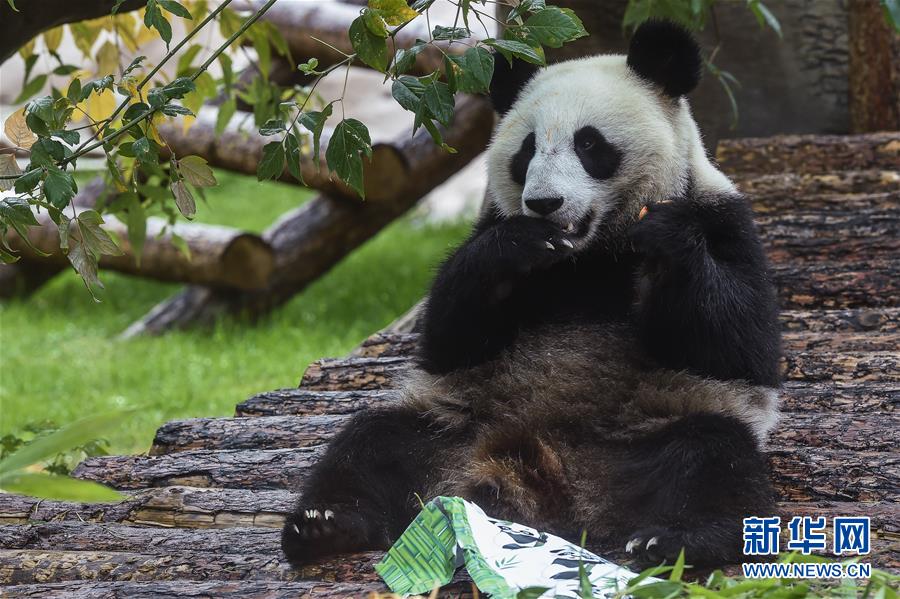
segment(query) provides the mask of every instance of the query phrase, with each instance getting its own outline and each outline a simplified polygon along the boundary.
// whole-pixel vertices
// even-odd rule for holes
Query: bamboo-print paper
[[[437,586],[450,582],[457,568],[464,566],[480,591],[498,599],[512,599],[522,589],[539,587],[548,589],[541,597],[578,598],[580,586],[579,565],[583,566],[592,584],[594,598],[609,597],[616,586],[622,588],[635,574],[559,537],[518,524],[490,518],[476,505],[456,497],[439,497],[428,503],[419,515],[375,568],[393,592],[400,594],[428,594]]]

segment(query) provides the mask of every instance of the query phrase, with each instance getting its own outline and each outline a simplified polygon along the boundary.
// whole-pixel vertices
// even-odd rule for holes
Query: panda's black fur
[[[583,224],[565,230],[548,219],[490,210],[480,219],[470,237],[441,265],[421,320],[418,366],[409,373],[398,403],[359,413],[334,440],[305,482],[300,503],[283,528],[282,546],[289,560],[298,565],[328,554],[389,547],[419,511],[419,498],[457,494],[475,501],[489,514],[578,539],[583,529],[594,547],[627,550],[642,563],[674,559],[684,546],[688,563],[709,566],[739,559],[741,518],[772,513],[773,501],[761,439],[775,410],[774,390],[779,385],[779,337],[775,296],[748,204],[734,192],[713,197],[688,185],[682,197],[651,205],[642,219],[624,202],[604,220],[587,248],[576,244]],[[628,67],[673,97],[694,88],[699,70],[696,46],[678,27],[653,22],[637,31]],[[497,76],[506,87],[493,93],[499,109],[509,110],[531,69],[499,68]],[[525,140],[519,154],[508,156],[513,181],[530,159]],[[598,161],[611,160],[610,149],[594,143],[584,145]],[[654,39],[667,38],[661,50]]]

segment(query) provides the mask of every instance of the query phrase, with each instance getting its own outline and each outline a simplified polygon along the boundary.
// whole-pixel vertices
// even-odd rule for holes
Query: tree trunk
[[[900,129],[900,37],[886,21],[884,13],[886,9],[876,0],[850,0],[848,10],[849,48],[849,106],[852,131],[858,133],[894,130]]]

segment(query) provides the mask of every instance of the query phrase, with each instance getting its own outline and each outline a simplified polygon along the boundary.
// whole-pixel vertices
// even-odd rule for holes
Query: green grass
[[[106,287],[101,304],[94,303],[73,271],[59,276],[28,299],[0,304],[0,434],[21,429],[25,425],[49,419],[60,426],[88,414],[123,408],[138,408],[133,418],[109,436],[113,454],[146,450],[159,423],[176,418],[231,415],[235,404],[257,392],[296,385],[306,365],[319,357],[345,355],[363,338],[394,320],[424,294],[437,263],[466,233],[469,225],[424,226],[402,218],[257,326],[226,319],[211,330],[176,332],[161,337],[119,341],[115,337],[129,324],[180,287],[106,272],[101,275]],[[308,193],[291,186],[273,183],[260,184],[249,178],[217,173],[221,185],[209,192],[208,204],[199,208],[197,220],[260,231],[278,216],[308,198]]]

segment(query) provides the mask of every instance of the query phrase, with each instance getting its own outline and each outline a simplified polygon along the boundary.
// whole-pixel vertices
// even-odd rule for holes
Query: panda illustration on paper
[[[283,528],[282,547],[291,563],[302,564],[325,555],[389,547],[418,513],[420,499],[453,494],[474,501],[490,515],[577,540],[584,530],[591,545],[625,550],[641,564],[674,559],[683,547],[690,565],[716,565],[741,558],[741,518],[774,513],[773,495],[762,447],[778,416],[780,337],[775,293],[747,201],[707,157],[685,96],[698,84],[702,64],[698,45],[686,31],[669,22],[649,21],[635,31],[628,54],[588,57],[541,68],[497,58],[491,96],[501,118],[488,151],[488,206],[469,237],[439,268],[421,318],[418,354],[395,402],[356,414],[331,443],[305,481],[298,506]]]

